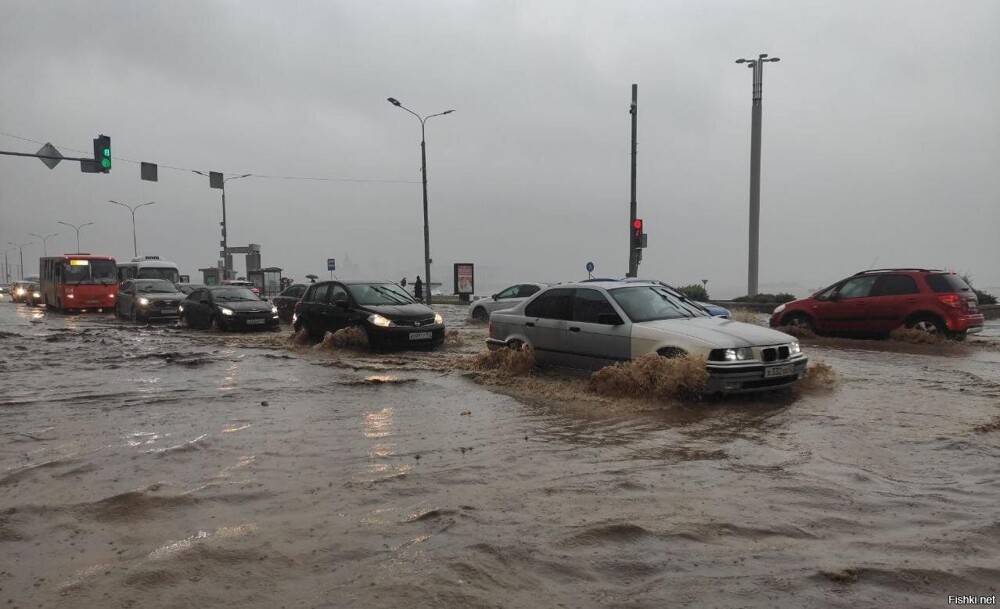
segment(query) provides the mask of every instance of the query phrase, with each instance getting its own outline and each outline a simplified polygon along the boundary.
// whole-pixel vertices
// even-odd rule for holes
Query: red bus
[[[118,289],[117,268],[113,257],[84,254],[65,254],[61,256],[40,258],[40,285],[43,303],[49,308],[60,310],[113,310],[115,306],[115,295]]]

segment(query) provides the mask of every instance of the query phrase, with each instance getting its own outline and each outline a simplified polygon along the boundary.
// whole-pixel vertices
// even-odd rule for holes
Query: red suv
[[[798,326],[820,333],[850,333],[885,334],[901,326],[949,336],[961,340],[969,333],[977,333],[983,330],[984,316],[978,311],[978,301],[973,291],[963,279],[952,272],[921,269],[883,269],[860,272],[808,297],[777,306],[770,318],[771,327]]]

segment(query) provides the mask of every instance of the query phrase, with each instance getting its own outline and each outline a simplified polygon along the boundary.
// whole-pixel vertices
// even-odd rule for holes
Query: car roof
[[[662,285],[656,282],[645,280],[638,280],[626,282],[618,280],[586,280],[584,281],[572,282],[557,284],[551,287],[570,288],[586,288],[599,287],[607,290],[624,287],[662,287]]]
[[[331,283],[339,283],[347,285],[366,284],[374,283],[379,284],[396,284],[397,282],[389,280],[379,279],[336,279],[332,280],[319,281],[314,285]],[[311,285],[315,284],[308,284]]]
[[[216,290],[226,288],[226,289],[233,288],[238,288],[242,287],[248,289],[252,286],[241,285],[227,284],[219,284],[215,285],[211,285],[203,286],[210,290]]]

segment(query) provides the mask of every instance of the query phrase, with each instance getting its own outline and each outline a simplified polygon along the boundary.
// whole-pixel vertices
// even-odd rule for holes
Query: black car
[[[129,318],[135,323],[142,323],[154,319],[176,319],[179,314],[179,306],[184,296],[170,281],[159,279],[131,279],[122,283],[115,300],[115,316]]]
[[[21,298],[21,302],[33,307],[41,304],[42,300],[39,283],[30,282],[20,284],[25,290],[24,294]]]
[[[220,330],[236,330],[275,329],[279,327],[279,320],[276,308],[270,303],[262,300],[248,288],[240,286],[218,285],[198,289],[189,294],[180,305],[180,320],[191,328],[206,329],[214,327]]]
[[[297,283],[289,286],[278,295],[272,298],[271,301],[278,310],[278,314],[281,321],[287,322],[291,323],[294,312],[294,306],[301,298],[309,286],[306,284]]]
[[[395,283],[380,281],[325,281],[309,285],[303,297],[295,306],[293,327],[296,331],[303,330],[314,340],[323,337],[325,333],[352,326],[365,327],[371,347],[394,346],[436,346],[444,342],[445,328],[443,318],[426,305],[419,303],[401,287]]]

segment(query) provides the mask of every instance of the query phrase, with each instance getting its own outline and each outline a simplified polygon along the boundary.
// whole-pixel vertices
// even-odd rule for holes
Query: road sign
[[[48,157],[59,157],[57,158],[41,158],[40,160],[50,169],[54,169],[58,164],[60,162],[63,155],[50,143],[46,143],[36,154]]]
[[[158,165],[153,163],[141,162],[140,169],[141,167],[141,180],[157,182],[158,180]]]
[[[335,259],[333,258],[329,258],[331,259],[327,259],[327,270],[330,271],[335,271],[336,269]]]
[[[593,262],[587,262],[586,267],[587,272],[590,273],[595,269],[595,266]]]

